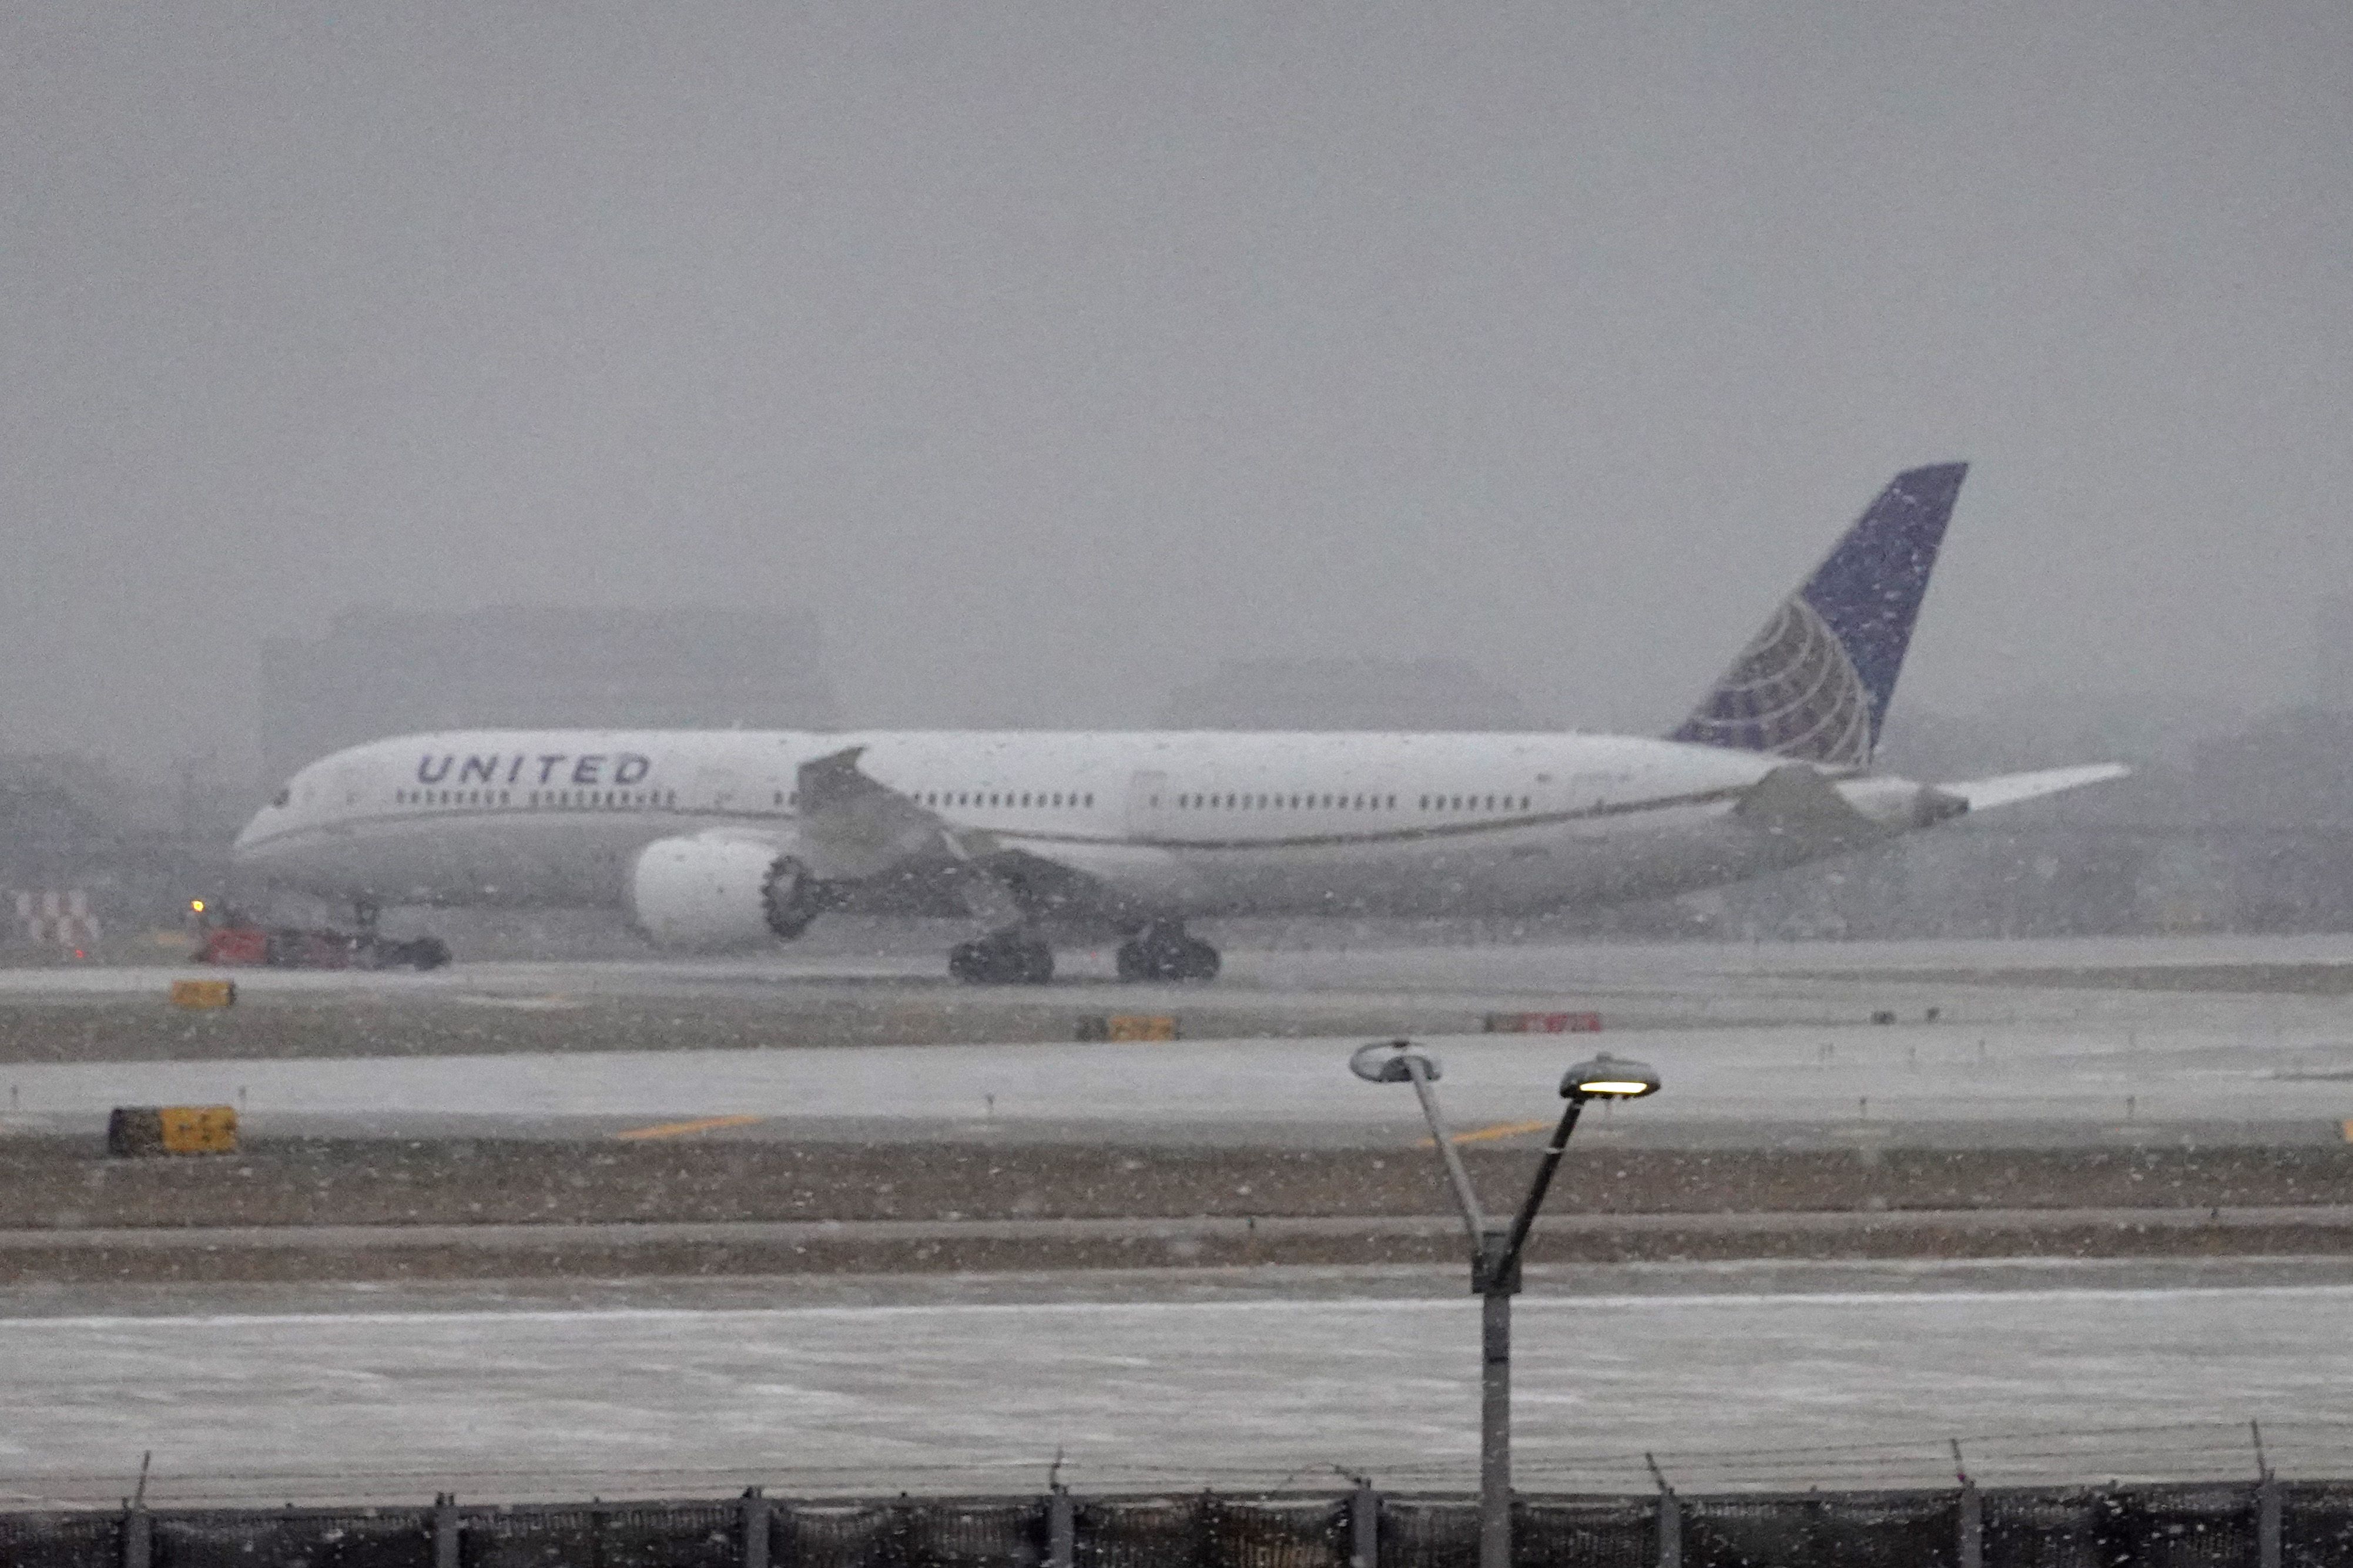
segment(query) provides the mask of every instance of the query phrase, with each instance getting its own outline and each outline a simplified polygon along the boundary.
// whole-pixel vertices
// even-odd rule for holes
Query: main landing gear
[[[949,952],[948,970],[956,980],[976,984],[1044,984],[1051,980],[1055,967],[1051,946],[1041,938],[1018,928],[1007,928],[955,945]],[[1122,943],[1117,951],[1117,972],[1123,981],[1172,983],[1209,981],[1218,975],[1221,959],[1213,945],[1187,934],[1180,923],[1158,921]]]
[[[1050,981],[1053,972],[1052,948],[1044,940],[1018,930],[1007,930],[957,944],[949,952],[949,971],[955,979],[972,984],[1042,984]]]
[[[1211,944],[1186,933],[1180,922],[1156,922],[1119,946],[1116,956],[1119,977],[1125,981],[1205,982],[1216,978],[1220,967],[1220,955]]]

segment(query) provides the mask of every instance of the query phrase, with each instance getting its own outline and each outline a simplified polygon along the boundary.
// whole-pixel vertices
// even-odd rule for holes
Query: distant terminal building
[[[2314,671],[2317,706],[2336,710],[2353,708],[2353,595],[2333,594],[2324,596],[2315,616],[2316,659]]]
[[[841,720],[814,619],[797,612],[709,608],[660,611],[513,606],[446,614],[357,609],[339,616],[322,638],[270,638],[263,643],[260,679],[260,747],[268,782],[335,750],[395,734],[458,728],[658,727],[831,729]]]
[[[1162,718],[1169,728],[1268,731],[1523,731],[1537,727],[1519,699],[1461,660],[1434,658],[1410,660],[1317,658],[1229,660],[1206,677],[1174,691]]]

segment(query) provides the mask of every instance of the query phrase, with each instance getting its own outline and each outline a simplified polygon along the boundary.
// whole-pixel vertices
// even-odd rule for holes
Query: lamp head
[[[1634,1099],[1656,1093],[1662,1085],[1657,1072],[1645,1064],[1603,1052],[1570,1068],[1561,1082],[1559,1091],[1564,1099]]]
[[[1440,1064],[1427,1054],[1412,1050],[1409,1040],[1398,1039],[1368,1043],[1356,1050],[1348,1060],[1351,1072],[1366,1081],[1378,1083],[1400,1083],[1413,1080],[1413,1065],[1419,1064],[1423,1078],[1433,1082],[1440,1077]]]

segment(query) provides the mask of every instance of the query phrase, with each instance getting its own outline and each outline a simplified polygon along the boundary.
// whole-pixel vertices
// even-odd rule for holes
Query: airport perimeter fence
[[[1338,1495],[969,1498],[855,1502],[785,1500],[753,1493],[729,1500],[462,1506],[445,1497],[431,1507],[0,1513],[0,1563],[8,1568],[1475,1568],[1479,1549],[1476,1503],[1468,1498],[1386,1495],[1362,1487]],[[1514,1505],[1514,1559],[1518,1568],[2353,1568],[2353,1481],[2262,1481],[2054,1489],[2005,1489],[1783,1494],[1525,1497]]]

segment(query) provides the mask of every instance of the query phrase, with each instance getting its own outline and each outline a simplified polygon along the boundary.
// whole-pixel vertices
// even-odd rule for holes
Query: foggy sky
[[[13,7],[0,16],[0,748],[84,746],[145,763],[206,750],[249,766],[256,645],[354,605],[798,604],[820,616],[853,724],[1147,723],[1175,686],[1230,658],[1460,655],[1563,722],[1664,730],[1895,468],[1958,456],[1974,463],[1898,701],[1972,713],[2118,691],[2211,707],[2305,697],[2316,598],[2353,578],[2343,499],[2353,478],[2353,9],[2135,2],[2058,6],[1003,6]]]

